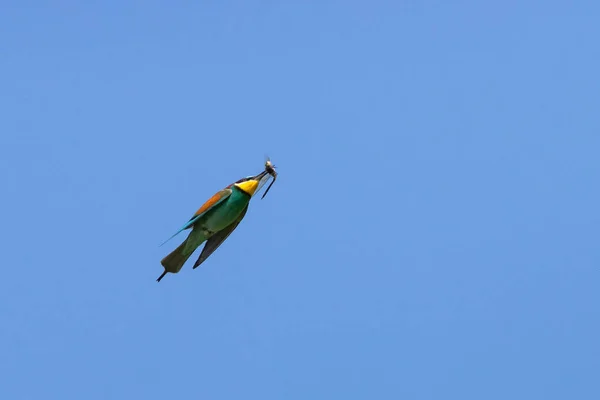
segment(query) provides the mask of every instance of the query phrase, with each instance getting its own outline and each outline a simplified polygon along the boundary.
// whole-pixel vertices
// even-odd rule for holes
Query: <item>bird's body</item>
[[[234,223],[249,204],[251,196],[235,186],[231,190],[231,194],[225,199],[211,208],[192,225],[192,231],[184,242],[174,251],[164,258],[161,262],[166,272],[177,273],[183,266],[187,260],[199,246],[216,233],[221,231]]]
[[[175,273],[179,272],[185,263],[198,247],[206,241],[207,242],[201,254],[193,268],[197,267],[212,254],[235,229],[245,215],[252,197],[262,184],[265,176],[268,180],[268,175],[276,176],[275,172],[266,170],[258,175],[241,179],[218,192],[207,201],[194,215],[174,236],[186,229],[193,229],[183,243],[163,259],[161,263],[164,268],[164,272],[156,281],[160,281],[168,272]]]

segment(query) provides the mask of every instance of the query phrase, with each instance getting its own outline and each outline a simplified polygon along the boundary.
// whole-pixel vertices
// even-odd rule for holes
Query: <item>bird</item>
[[[157,278],[158,283],[168,273],[178,273],[189,258],[199,246],[206,242],[204,248],[193,266],[193,270],[201,265],[229,236],[237,227],[244,217],[248,209],[250,200],[272,176],[273,180],[261,198],[264,198],[277,178],[275,167],[268,159],[263,171],[256,175],[242,178],[219,191],[206,201],[187,222],[179,230],[163,243],[164,244],[183,231],[191,228],[189,235],[178,247],[160,261],[165,271]]]

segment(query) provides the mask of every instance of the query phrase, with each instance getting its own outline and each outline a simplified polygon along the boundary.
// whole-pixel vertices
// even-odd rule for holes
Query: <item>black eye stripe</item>
[[[237,183],[235,184],[247,181],[253,178],[251,177],[244,177],[246,178],[242,178],[234,183]]]

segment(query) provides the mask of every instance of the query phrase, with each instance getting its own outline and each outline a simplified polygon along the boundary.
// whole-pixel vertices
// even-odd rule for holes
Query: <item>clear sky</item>
[[[4,1],[0,5],[0,150],[2,279],[0,285],[0,399],[499,399],[600,399],[600,187],[600,4],[593,1],[111,1]],[[267,154],[278,167],[279,179],[264,200],[254,199],[243,223],[200,269],[192,270],[190,264],[157,284],[161,258],[178,245],[185,235],[159,247],[214,193],[239,178],[260,172]]]

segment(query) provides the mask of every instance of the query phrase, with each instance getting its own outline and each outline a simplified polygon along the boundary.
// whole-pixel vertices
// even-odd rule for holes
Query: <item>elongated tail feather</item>
[[[174,250],[161,260],[161,263],[165,270],[157,280],[158,283],[165,276],[167,272],[178,273],[188,259],[194,252],[206,239],[200,230],[196,229],[193,229],[189,236]]]
[[[157,279],[158,283],[167,272],[175,273],[179,272],[191,254],[192,253],[186,254],[184,251],[187,244],[188,238],[174,250],[166,256],[161,260],[161,264],[165,270],[163,274]]]
[[[161,274],[157,280],[157,282],[160,282],[162,278],[166,275],[168,271],[166,271],[166,268],[162,274]]]

